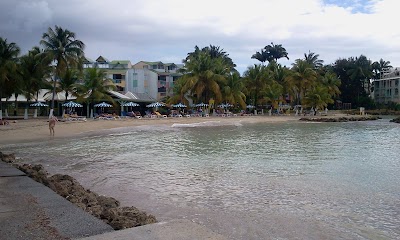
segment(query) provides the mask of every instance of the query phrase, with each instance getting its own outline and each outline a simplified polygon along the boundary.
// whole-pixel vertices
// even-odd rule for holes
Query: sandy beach
[[[9,125],[0,125],[0,144],[13,144],[17,143],[37,141],[61,138],[78,138],[87,134],[108,129],[148,125],[161,125],[188,124],[216,121],[227,124],[244,123],[276,122],[293,121],[300,119],[300,116],[236,116],[234,117],[192,117],[188,118],[184,117],[180,118],[165,118],[153,119],[145,118],[139,119],[125,118],[113,120],[97,120],[89,119],[86,121],[60,121],[56,123],[55,130],[55,136],[51,137],[49,132],[48,119],[43,117],[41,118],[23,120],[11,121]]]

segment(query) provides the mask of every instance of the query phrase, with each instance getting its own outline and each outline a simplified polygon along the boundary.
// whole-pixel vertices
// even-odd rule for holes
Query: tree
[[[33,47],[27,54],[22,56],[20,59],[18,67],[18,73],[16,76],[16,81],[14,93],[15,95],[15,106],[17,106],[17,94],[24,94],[28,102],[32,99],[38,99],[39,91],[43,88],[50,88],[51,86],[47,80],[51,73],[52,68],[50,67],[51,59],[44,54],[39,47]]]
[[[242,78],[241,80],[239,73],[231,73],[227,78],[227,82],[225,86],[223,88],[223,93],[225,102],[234,104],[238,103],[242,109],[246,109],[246,95],[242,92],[244,87],[244,83]]]
[[[331,95],[333,97],[337,97],[341,93],[339,88],[341,84],[341,82],[338,78],[335,73],[331,72],[327,72],[323,75],[321,79],[321,83],[327,90],[330,96]]]
[[[7,94],[6,89],[10,89],[9,87],[10,83],[10,79],[15,72],[17,67],[16,63],[20,50],[16,43],[8,43],[7,40],[0,37],[0,119],[2,119],[2,103],[1,98],[5,95]]]
[[[264,89],[269,79],[268,78],[268,71],[266,67],[262,65],[258,65],[254,64],[254,66],[249,66],[243,75],[245,82],[245,88],[246,86],[248,96],[250,95],[253,100],[254,98],[254,103],[253,103],[257,108],[258,104],[257,106],[259,100],[261,91]]]
[[[79,75],[77,70],[73,69],[67,69],[64,73],[60,80],[56,89],[56,92],[59,92],[64,91],[65,93],[65,98],[67,102],[68,98],[68,97],[70,93],[74,94],[76,91],[76,85],[79,79]]]
[[[76,84],[77,92],[77,97],[78,95],[77,101],[82,102],[86,100],[88,103],[88,111],[92,108],[94,103],[98,101],[105,100],[112,102],[114,102],[112,98],[108,94],[108,90],[115,90],[116,88],[112,81],[112,80],[106,78],[106,73],[102,70],[95,68],[89,68],[85,70],[84,75],[83,84]],[[93,115],[91,110],[90,117]]]
[[[314,68],[312,69],[318,69],[322,67],[324,61],[319,59],[319,54],[315,54],[314,52],[310,52],[310,50],[308,54],[304,53],[304,60],[308,63]]]
[[[231,71],[232,67],[226,60],[224,56],[227,55],[216,56],[212,57],[207,47],[200,51],[196,45],[195,52],[189,54],[185,61],[184,59],[186,72],[184,74],[181,78],[183,82],[182,91],[184,93],[189,93],[198,101],[208,102],[212,97],[219,103],[222,99],[221,86],[225,83],[227,74]]]
[[[317,73],[312,69],[311,65],[304,60],[298,59],[297,58],[295,62],[293,65],[292,69],[292,73],[288,79],[287,78],[286,82],[289,87],[288,89],[296,96],[297,104],[301,104],[302,100],[302,99],[309,88],[310,88],[314,85],[317,78]]]
[[[261,50],[259,53],[258,51],[254,54],[253,54],[251,58],[254,59],[256,59],[262,63],[263,66],[264,64],[268,59],[268,53],[265,49],[261,49]]]
[[[49,27],[47,32],[42,35],[42,39],[40,43],[44,48],[47,55],[54,61],[56,65],[55,70],[53,77],[53,93],[51,105],[50,118],[53,114],[54,108],[54,102],[56,86],[56,80],[61,76],[63,71],[71,67],[77,66],[81,58],[84,54],[83,50],[85,46],[83,42],[75,38],[75,33],[70,31],[66,28],[65,30],[60,27],[56,25],[54,30]]]
[[[267,53],[267,59],[269,62],[273,61],[277,62],[277,60],[284,57],[288,59],[289,60],[288,54],[285,48],[280,44],[276,45],[272,42],[271,41],[271,45],[267,45],[264,49],[265,49]]]
[[[365,95],[363,94],[369,95],[370,93],[371,78],[373,77],[372,66],[372,64],[370,60],[368,60],[366,56],[362,55],[360,55],[360,57],[355,58],[355,59],[354,63],[349,71],[349,75],[352,80],[361,83],[361,90],[359,87],[357,90],[357,99],[359,99],[360,95]],[[365,83],[367,83],[367,90],[365,87]]]
[[[312,107],[315,109],[323,109],[330,103],[334,103],[334,102],[329,93],[327,88],[319,84],[317,84],[317,85],[311,88],[304,97],[303,104],[307,106]]]
[[[280,99],[283,93],[283,89],[284,89],[282,85],[275,81],[272,81],[272,83],[268,84],[262,92],[264,96],[264,100],[269,103],[275,108],[277,108],[281,99]]]

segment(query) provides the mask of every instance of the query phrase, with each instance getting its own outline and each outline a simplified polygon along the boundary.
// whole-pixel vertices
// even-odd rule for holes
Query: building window
[[[399,86],[399,79],[396,79],[395,82],[395,86]]]
[[[159,93],[165,93],[166,92],[166,88],[164,85],[163,87],[159,87],[158,90]]]
[[[138,80],[133,79],[135,80],[132,81],[132,87],[136,88],[137,86],[138,88]]]
[[[166,76],[164,75],[159,75],[158,78],[159,81],[166,81]]]
[[[399,89],[397,88],[395,88],[395,94],[393,95],[397,95],[395,96],[399,95]]]

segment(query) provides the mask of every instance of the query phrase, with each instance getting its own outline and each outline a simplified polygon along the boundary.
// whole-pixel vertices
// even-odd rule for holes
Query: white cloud
[[[103,54],[110,59],[128,59],[132,61],[147,60],[152,61],[164,59],[168,60],[183,59],[189,51],[193,51],[195,45],[202,47],[211,44],[219,46],[229,53],[233,60],[239,67],[239,71],[243,72],[247,66],[258,62],[250,56],[271,42],[282,45],[288,50],[290,61],[281,61],[289,64],[309,50],[318,53],[325,63],[330,63],[337,59],[363,54],[375,61],[381,58],[391,61],[392,65],[400,66],[400,57],[393,53],[400,52],[400,31],[393,20],[397,15],[397,0],[324,1],[320,0],[251,0],[238,2],[223,0],[205,0],[201,1],[167,0],[132,1],[124,0],[109,1],[91,0],[83,1],[73,0],[69,1],[45,0],[28,2],[20,0],[11,8],[20,10],[15,14],[8,14],[0,24],[0,31],[20,45],[28,45],[27,49],[38,43],[40,39],[33,39],[25,33],[12,30],[11,23],[16,22],[33,31],[41,31],[35,35],[39,36],[50,26],[59,25],[72,31],[87,45],[86,53],[91,59]],[[7,12],[8,4],[3,9],[0,3],[0,13]]]

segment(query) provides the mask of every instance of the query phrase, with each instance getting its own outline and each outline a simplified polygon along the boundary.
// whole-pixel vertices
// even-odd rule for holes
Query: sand
[[[264,116],[245,116],[223,117],[192,117],[188,118],[184,117],[180,118],[167,118],[151,119],[147,118],[137,119],[128,118],[124,119],[109,120],[89,119],[86,121],[60,121],[56,123],[54,137],[50,136],[48,124],[48,119],[43,117],[41,118],[23,120],[11,121],[9,125],[0,125],[0,145],[7,144],[21,143],[45,140],[61,138],[78,138],[86,134],[107,129],[148,125],[167,125],[171,126],[175,123],[184,124],[200,123],[210,121],[218,121],[222,123],[230,123],[228,124],[243,123],[278,122],[293,121],[297,121],[301,116]]]

